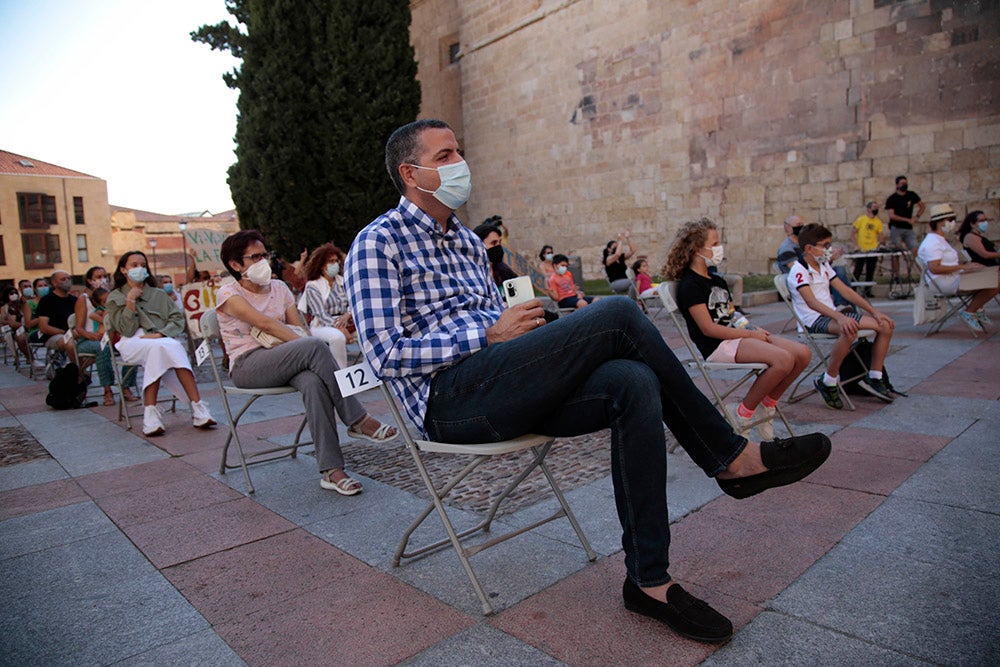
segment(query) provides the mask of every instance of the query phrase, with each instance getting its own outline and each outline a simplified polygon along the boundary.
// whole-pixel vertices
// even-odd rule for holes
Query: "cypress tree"
[[[198,28],[191,37],[216,49],[227,49],[243,63],[224,77],[226,84],[239,89],[236,156],[228,180],[242,228],[260,229],[272,248],[289,258],[330,240],[347,249],[359,229],[395,203],[397,196],[384,170],[384,143],[393,129],[417,117],[420,94],[413,51],[409,43],[410,12],[407,0],[330,0],[308,3],[297,0],[227,0],[227,11],[236,18],[237,27],[226,23]]]

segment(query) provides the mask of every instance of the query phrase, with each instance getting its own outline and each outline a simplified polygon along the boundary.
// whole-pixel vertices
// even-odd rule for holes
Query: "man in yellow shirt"
[[[858,251],[863,252],[873,252],[886,241],[883,223],[877,215],[879,211],[878,204],[870,200],[866,205],[866,213],[859,216],[853,223],[852,239]],[[855,258],[853,270],[854,281],[859,281],[863,266],[865,270],[865,281],[872,282],[878,257]],[[871,294],[870,287],[866,287],[864,291],[866,296]]]

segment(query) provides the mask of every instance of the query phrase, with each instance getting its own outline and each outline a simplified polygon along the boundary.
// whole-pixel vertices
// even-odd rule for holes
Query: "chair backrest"
[[[636,279],[636,275],[634,270],[630,267],[629,267],[627,268],[626,269],[626,276],[630,281],[634,282]]]
[[[790,304],[790,294],[787,281],[788,274],[779,274],[774,276],[773,282],[781,298]]]
[[[199,321],[199,327],[203,338],[218,338],[220,334],[217,314],[215,308],[210,308],[203,313]]]
[[[697,363],[703,374],[707,373],[701,365],[702,357],[700,351],[695,347],[688,334],[686,322],[684,321],[682,316],[678,317],[679,311],[679,307],[676,300],[677,285],[676,281],[664,281],[656,288],[664,308],[669,314],[674,325],[693,360]]]

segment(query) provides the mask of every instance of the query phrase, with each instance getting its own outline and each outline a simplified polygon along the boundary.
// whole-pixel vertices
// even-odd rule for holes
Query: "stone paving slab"
[[[976,510],[1000,515],[1000,488],[997,481],[1000,477],[1000,459],[997,455],[997,444],[1000,439],[1000,413],[995,420],[980,420],[963,433],[897,489],[894,495],[901,498],[908,498]]]
[[[443,665],[464,665],[480,667],[556,667],[566,664],[523,642],[489,625],[479,624],[453,637],[446,639],[427,649],[418,655],[400,664],[407,667],[439,667]]]
[[[163,568],[293,529],[294,525],[246,498],[241,498],[138,525],[123,528],[125,533],[156,567]]]
[[[115,527],[101,511],[92,503],[83,501],[72,505],[38,512],[0,521],[0,561],[83,540],[101,534],[115,531]]]
[[[0,492],[44,483],[57,480],[64,479],[68,476],[65,470],[53,458],[47,457],[46,458],[22,463],[12,466],[0,467]]]
[[[696,665],[713,652],[714,646],[681,638],[658,622],[624,610],[620,590],[625,576],[623,557],[617,555],[602,560],[539,592],[515,607],[499,614],[490,624],[569,665]],[[732,598],[686,581],[681,581],[687,590],[727,613],[737,629],[745,624],[759,611],[755,606],[743,600]]]
[[[121,533],[112,530],[83,539],[55,546],[0,562],[0,596],[4,601],[4,610],[0,617],[0,653],[10,665],[107,665],[206,629],[207,623],[131,544]]]
[[[247,664],[212,630],[206,629],[156,647],[116,663],[116,667],[147,667],[154,666],[173,667],[177,665],[204,665],[214,667],[239,667]]]
[[[772,606],[775,610],[896,651],[939,664],[989,664],[1000,648],[1000,618],[994,609],[999,592],[1000,562],[993,556],[1000,536],[1000,516],[902,498],[892,497],[843,539],[841,543],[777,597]]]
[[[748,665],[804,665],[836,667],[847,665],[877,665],[881,667],[910,667],[927,666],[927,662],[818,625],[766,610],[724,646],[702,663],[703,667],[744,667]]]
[[[68,505],[74,504],[89,499],[77,483],[71,479],[62,479],[51,482],[36,485],[21,487],[8,491],[0,492],[0,520],[26,515]]]

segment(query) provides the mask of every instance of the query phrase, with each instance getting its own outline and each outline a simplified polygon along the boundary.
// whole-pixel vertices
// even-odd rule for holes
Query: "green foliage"
[[[304,249],[332,240],[346,250],[358,231],[377,215],[394,205],[398,197],[384,169],[384,144],[393,129],[414,119],[419,111],[420,92],[412,47],[409,42],[410,4],[405,0],[329,1],[303,4],[300,0],[226,0],[227,10],[238,23],[203,26],[191,34],[192,39],[242,58],[242,66],[224,77],[227,84],[239,89],[236,162],[229,170],[229,183],[242,227],[261,230],[272,248],[293,259]]]

